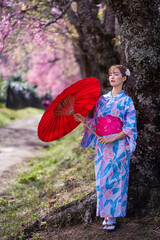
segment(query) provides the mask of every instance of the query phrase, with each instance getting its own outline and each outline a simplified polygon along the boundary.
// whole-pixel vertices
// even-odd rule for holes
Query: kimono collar
[[[111,90],[108,94],[102,95],[105,97],[109,97],[115,99],[120,98],[125,96],[124,90],[123,90],[114,96],[112,96],[112,92]]]

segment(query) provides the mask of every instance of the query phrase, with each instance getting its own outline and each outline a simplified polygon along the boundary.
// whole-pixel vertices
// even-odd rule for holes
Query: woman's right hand
[[[77,113],[73,115],[75,121],[80,121],[80,118],[84,123],[86,120],[86,118],[80,114],[78,113]]]

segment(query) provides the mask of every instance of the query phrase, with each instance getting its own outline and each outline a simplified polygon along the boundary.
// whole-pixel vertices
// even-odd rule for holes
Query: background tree
[[[114,40],[115,36],[115,17],[111,8],[107,7],[105,1],[72,1],[68,0],[60,1],[29,1],[25,0],[21,2],[14,0],[11,6],[7,1],[3,1],[2,8],[3,17],[2,20],[3,24],[2,29],[7,29],[2,31],[2,44],[1,49],[4,51],[10,46],[15,39],[15,35],[18,41],[21,37],[21,41],[25,44],[26,41],[31,41],[42,45],[47,43],[53,47],[55,43],[54,41],[55,32],[51,31],[51,26],[56,26],[57,30],[60,34],[64,34],[68,33],[74,47],[74,53],[80,66],[82,77],[91,76],[98,77],[101,82],[102,88],[102,92],[106,91],[106,87],[109,87],[108,81],[106,81],[107,75],[107,68],[114,63],[119,63],[119,55],[115,48]],[[9,44],[5,41],[8,36],[10,40]],[[24,34],[25,28],[28,32],[28,35]],[[61,21],[64,24],[60,24],[60,19],[64,18]]]
[[[74,58],[72,47],[70,42],[65,42],[65,46],[57,44],[56,43],[57,48],[48,50],[34,51],[31,56],[30,65],[29,69],[26,74],[25,76],[26,78],[32,86],[37,86],[39,94],[39,95],[43,96],[47,92],[51,92],[53,98],[56,98],[58,91],[59,93],[63,90],[78,79],[80,79],[79,67]],[[59,45],[59,50],[58,48]]]
[[[77,32],[78,36],[76,39],[73,39],[73,43],[75,47],[75,52],[76,58],[80,66],[81,70],[82,76],[95,76],[100,80],[103,94],[106,90],[106,88],[110,87],[108,82],[106,79],[108,78],[107,69],[112,65],[120,62],[120,55],[116,50],[116,46],[114,40],[116,36],[115,21],[115,16],[112,10],[105,2],[101,0],[97,1],[93,0],[89,1],[82,0],[82,1],[67,1],[53,1],[56,7],[62,11],[66,3],[73,2],[68,8],[67,12],[67,17],[71,24],[73,24]]]
[[[17,74],[22,76],[23,80],[27,79],[32,85],[36,85],[38,88],[39,95],[44,95],[48,91],[52,93],[52,97],[54,97],[66,87],[80,78],[79,69],[78,65],[75,60],[73,52],[73,48],[71,42],[71,37],[69,36],[67,31],[74,33],[71,26],[67,20],[60,19],[59,14],[62,15],[60,10],[53,8],[47,1],[45,7],[43,1],[25,1],[21,2],[17,1],[7,1],[3,1],[1,10],[2,24],[0,27],[1,31],[0,37],[1,39],[1,56],[0,61],[1,69],[0,71],[4,80],[8,79],[9,80]],[[54,24],[51,24],[49,20],[50,16],[55,19]]]

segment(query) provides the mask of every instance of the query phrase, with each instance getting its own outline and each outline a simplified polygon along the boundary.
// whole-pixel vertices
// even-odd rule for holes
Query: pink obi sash
[[[101,136],[113,134],[120,133],[122,130],[122,125],[123,127],[122,121],[117,117],[107,116],[105,117],[99,118],[97,119],[96,132],[99,136]]]

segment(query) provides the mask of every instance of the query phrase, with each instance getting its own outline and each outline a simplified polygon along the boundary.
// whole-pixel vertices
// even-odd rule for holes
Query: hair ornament
[[[127,76],[130,76],[130,72],[128,68],[125,73]]]

